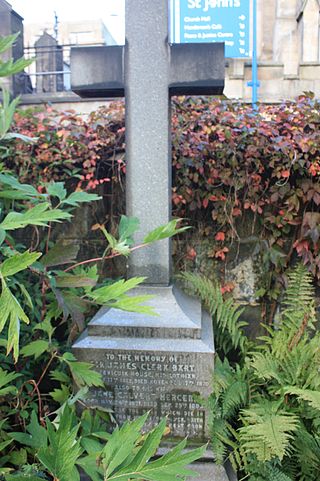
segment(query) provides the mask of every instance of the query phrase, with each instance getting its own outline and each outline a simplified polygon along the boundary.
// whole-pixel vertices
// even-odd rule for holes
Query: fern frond
[[[256,455],[258,460],[262,462],[270,461],[274,458],[283,459],[285,455],[289,454],[291,448],[290,444],[293,438],[293,432],[298,428],[298,417],[283,410],[280,410],[277,403],[266,401],[261,398],[259,404],[253,405],[248,409],[242,411],[244,426],[239,429],[242,446],[247,454],[251,453]]]
[[[295,312],[302,310],[309,310],[310,306],[314,306],[314,290],[312,282],[312,277],[311,275],[303,264],[298,264],[292,271],[288,273],[288,285],[285,294],[284,298],[283,303],[287,311]]]
[[[200,275],[186,272],[178,277],[188,284],[193,292],[200,297],[205,306],[209,311],[213,319],[217,344],[222,347],[223,352],[227,354],[230,350],[240,348],[242,352],[245,352],[248,340],[244,333],[243,328],[248,324],[239,319],[244,310],[231,299],[225,300],[221,292],[220,286],[218,282],[214,282]]]
[[[299,328],[303,327],[303,321],[306,320],[306,327],[313,329],[316,318],[314,300],[314,289],[312,283],[312,279],[311,275],[303,264],[298,264],[288,275],[288,284],[282,304],[284,308],[282,314],[282,329],[284,328],[288,331],[297,331],[297,335],[299,335]]]
[[[246,468],[246,472],[251,473],[247,480],[254,481],[292,481],[296,479],[296,478],[290,476],[279,461],[275,460],[268,462],[262,462],[257,460],[256,456],[251,455],[247,464]]]
[[[215,462],[218,464],[223,464],[227,456],[228,452],[228,447],[232,439],[229,432],[228,428],[228,424],[226,420],[221,418],[219,419],[216,418],[210,427],[210,431],[211,445],[214,456]]]
[[[317,409],[315,410],[320,410],[320,391],[314,391],[307,389],[301,389],[294,386],[286,386],[284,389],[284,393],[297,396],[298,399],[301,400],[308,402],[312,408]]]
[[[215,365],[215,369],[213,379],[213,394],[208,398],[210,410],[214,412],[218,405],[221,412],[221,416],[226,419],[230,419],[243,407],[248,403],[248,383],[246,376],[247,372],[245,368],[241,369],[238,365],[234,368],[230,365],[228,360],[225,358],[223,362],[217,357]]]
[[[299,470],[299,480],[304,481],[318,481],[320,478],[320,437],[315,435],[307,430],[305,426],[301,423],[298,430],[295,435],[294,445],[295,451],[295,457],[298,462]]]
[[[320,387],[319,370],[320,366],[319,351],[320,350],[319,339],[309,341],[305,336],[291,351],[283,349],[281,355],[279,355],[275,352],[272,353],[278,360],[283,374],[282,379],[282,385],[292,385],[303,388],[316,390]]]
[[[277,360],[269,353],[256,352],[252,354],[250,361],[250,365],[254,370],[254,374],[260,379],[265,380],[269,380],[274,379],[280,383],[281,383],[281,374]]]
[[[270,466],[267,467],[267,476],[266,480],[269,481],[292,481],[294,480],[277,467],[268,465]]]

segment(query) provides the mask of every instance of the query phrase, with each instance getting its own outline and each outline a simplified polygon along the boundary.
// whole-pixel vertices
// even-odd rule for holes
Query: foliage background
[[[320,276],[320,258],[319,251],[320,159],[319,104],[310,93],[298,98],[296,102],[285,102],[281,105],[261,106],[257,115],[249,106],[206,98],[175,98],[172,105],[173,173],[173,216],[186,217],[195,229],[176,242],[174,251],[177,267],[196,270],[215,276],[218,272],[224,291],[233,291],[234,285],[226,277],[226,267],[234,264],[245,249],[254,257],[258,281],[255,296],[270,307],[264,310],[265,316],[272,317],[276,306],[275,302],[285,282],[283,272],[295,259],[301,258],[317,281]],[[11,145],[4,160],[6,166],[23,180],[40,185],[47,180],[66,180],[69,186],[98,191],[105,199],[95,215],[93,223],[107,223],[112,232],[119,211],[124,211],[125,147],[124,105],[120,102],[100,109],[84,119],[70,111],[59,113],[48,107],[45,112],[21,111],[15,117],[15,131],[25,135],[38,136],[38,141],[30,146],[17,141]],[[90,225],[85,235],[90,236]]]

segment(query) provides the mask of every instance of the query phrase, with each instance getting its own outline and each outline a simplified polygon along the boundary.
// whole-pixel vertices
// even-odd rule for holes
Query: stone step
[[[188,468],[194,471],[199,476],[195,477],[188,477],[186,481],[235,481],[235,479],[229,477],[224,467],[217,465],[212,462],[203,462],[199,461],[201,462],[196,462],[188,466]],[[82,481],[92,481],[86,474],[82,472],[80,479]]]
[[[179,289],[173,286],[166,287],[148,286],[148,288],[141,286],[131,291],[130,295],[137,296],[150,294],[154,297],[144,304],[152,306],[158,316],[144,315],[137,313],[127,312],[116,309],[104,308],[100,310],[88,325],[88,336],[135,338],[146,338],[201,339],[202,308],[199,302],[187,296]]]

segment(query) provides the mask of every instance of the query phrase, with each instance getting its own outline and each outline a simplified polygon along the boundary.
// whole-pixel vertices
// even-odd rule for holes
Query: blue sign
[[[171,43],[225,42],[225,56],[231,58],[245,58],[250,56],[250,0],[171,0]]]

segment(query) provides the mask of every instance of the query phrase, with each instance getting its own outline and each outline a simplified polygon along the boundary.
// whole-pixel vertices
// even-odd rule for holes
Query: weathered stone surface
[[[124,47],[120,46],[101,46],[97,47],[75,47],[71,49],[71,80],[72,90],[83,98],[106,97],[120,97],[124,95],[124,72],[123,68],[124,56]]]
[[[224,47],[223,43],[207,43],[203,44],[175,44],[170,46],[170,73],[169,90],[171,95],[222,95],[224,87],[224,72],[225,68]]]
[[[128,312],[121,311],[117,309],[103,309],[93,318],[88,327],[88,334],[92,336],[124,337],[135,338],[134,337],[188,339],[201,339],[201,307],[200,303],[186,295],[176,287],[171,286],[167,287],[148,287],[139,288],[131,291],[131,295],[144,295],[148,294],[154,296],[147,304],[153,307],[159,317],[142,315],[138,313]]]
[[[195,300],[190,311],[195,317],[191,318],[183,311],[188,308],[189,299],[177,293],[178,301],[175,297],[175,292],[169,287],[153,304],[159,307],[164,299],[164,305],[160,311],[160,318],[152,324],[150,318],[140,315],[140,319],[130,313],[123,315],[123,326],[117,312],[112,309],[107,313],[103,311],[95,317],[89,325],[88,330],[72,347],[77,359],[93,363],[96,370],[102,373],[106,385],[106,389],[92,389],[87,402],[92,406],[100,406],[112,410],[115,418],[120,424],[150,410],[149,428],[167,415],[172,437],[183,437],[188,436],[193,440],[205,441],[207,437],[207,414],[204,408],[195,401],[194,395],[206,396],[210,394],[214,357],[212,323],[211,319],[205,312],[201,312],[200,306]],[[160,320],[164,321],[164,326],[160,325]],[[130,328],[130,337],[126,336]],[[202,325],[200,338],[200,321]],[[154,290],[159,293],[159,287]]]
[[[212,462],[201,462],[195,463],[188,467],[197,473],[199,477],[195,478],[197,481],[231,481],[226,472],[223,466],[216,465]],[[191,480],[192,478],[187,478]]]
[[[10,59],[16,60],[23,56],[23,18],[18,13],[14,11],[10,3],[5,0],[0,0],[0,37],[11,35],[20,32],[20,34],[10,48],[0,55],[1,61],[6,61]],[[16,96],[21,93],[25,93],[24,84],[24,76],[22,72],[8,78],[4,78],[1,83],[10,91],[10,93]]]
[[[195,395],[205,397],[210,394],[214,355],[212,321],[202,310],[199,302],[186,296],[171,286],[171,249],[169,238],[135,251],[129,259],[129,276],[144,276],[148,284],[132,293],[156,295],[151,302],[159,314],[159,318],[103,309],[90,323],[87,332],[72,346],[77,359],[91,362],[104,377],[105,389],[92,389],[88,401],[91,406],[100,406],[111,410],[119,424],[150,411],[147,427],[152,427],[167,415],[172,437],[188,437],[193,441],[205,441],[208,436],[207,412],[196,400]],[[124,78],[126,102],[126,148],[127,170],[126,180],[127,214],[140,219],[140,232],[135,239],[136,243],[143,243],[144,236],[151,230],[167,223],[171,217],[171,149],[169,93],[186,93],[190,92],[199,93],[221,93],[223,85],[223,48],[219,45],[207,45],[194,49],[187,45],[175,48],[168,45],[168,2],[164,0],[126,0],[126,41],[123,70],[113,67],[117,79]],[[92,58],[88,49],[76,65],[74,56],[72,69],[76,72],[72,83],[81,87],[79,94],[86,96],[95,95],[111,78],[102,68],[98,75],[93,66],[99,67],[99,52],[94,50]],[[112,64],[119,64],[123,57],[113,59]],[[81,73],[78,69],[93,70],[90,74]]]

